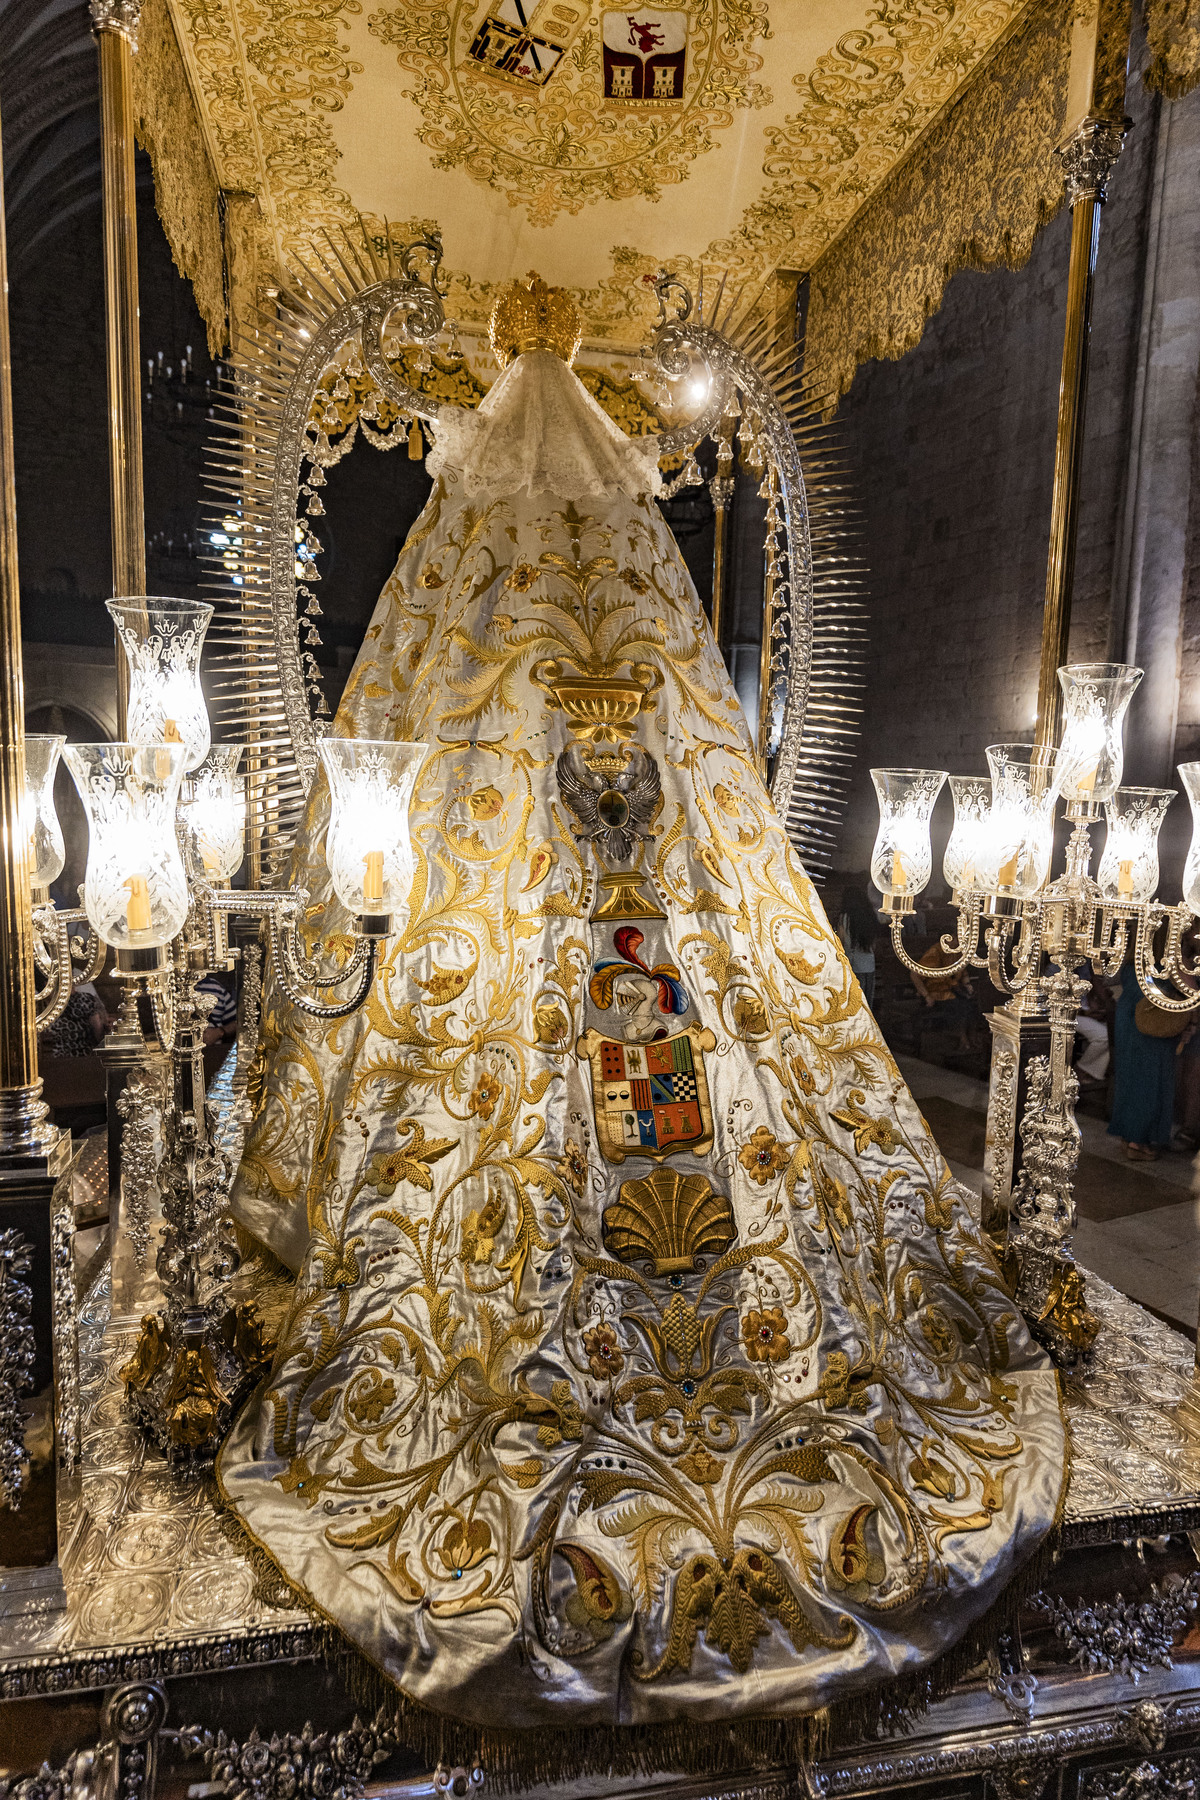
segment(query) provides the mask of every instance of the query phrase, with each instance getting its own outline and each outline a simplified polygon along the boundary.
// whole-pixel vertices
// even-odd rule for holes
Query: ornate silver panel
[[[0,1230],[0,1503],[14,1511],[19,1508],[27,1461],[24,1445],[25,1419],[21,1400],[32,1389],[35,1342],[31,1319],[32,1291],[25,1277],[30,1273],[32,1250],[28,1240],[16,1229]]]
[[[111,1283],[107,1271],[78,1312],[82,1430],[81,1479],[60,1489],[58,1538],[66,1604],[0,1619],[0,1699],[98,1686],[317,1655],[327,1635],[276,1578],[265,1575],[248,1559],[244,1541],[225,1527],[208,1488],[171,1472],[127,1419],[119,1372],[137,1343],[137,1318],[109,1319]]]

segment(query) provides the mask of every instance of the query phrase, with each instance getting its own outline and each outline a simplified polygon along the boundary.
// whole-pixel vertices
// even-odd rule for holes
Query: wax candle
[[[899,852],[894,850],[892,862],[892,887],[900,892],[907,889],[907,876],[904,865]]]
[[[383,903],[383,872],[384,854],[382,850],[373,850],[364,855],[363,903],[364,909],[381,908]]]
[[[1093,795],[1098,773],[1098,764],[1094,764],[1088,773],[1081,776],[1077,784],[1078,793],[1082,796]]]
[[[134,872],[123,884],[128,891],[129,897],[126,904],[126,923],[130,933],[150,930],[152,923],[150,899],[146,875]]]
[[[1133,893],[1132,859],[1122,859],[1119,863],[1118,890],[1118,896],[1129,896]]]
[[[1017,879],[1018,863],[1018,854],[1014,852],[1011,858],[998,869],[997,884],[1000,888],[1014,885]]]

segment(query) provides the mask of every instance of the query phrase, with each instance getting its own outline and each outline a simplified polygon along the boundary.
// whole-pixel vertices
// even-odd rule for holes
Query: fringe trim
[[[321,1626],[320,1651],[359,1711],[390,1724],[400,1741],[432,1769],[440,1763],[470,1767],[478,1757],[493,1791],[516,1795],[527,1788],[591,1776],[649,1776],[663,1774],[730,1774],[756,1767],[810,1764],[840,1750],[904,1732],[985,1660],[998,1635],[1015,1627],[1022,1604],[1043,1585],[1059,1553],[1060,1520],[990,1608],[957,1643],[928,1665],[812,1712],[785,1717],[753,1716],[706,1723],[690,1720],[634,1727],[579,1724],[560,1729],[541,1726],[509,1730],[483,1728],[437,1713],[402,1693],[393,1682],[287,1574],[231,1507],[218,1478],[212,1494],[226,1535],[255,1572],[257,1592],[268,1604],[306,1609]]]
[[[1071,6],[1064,0],[1043,0],[1022,8],[966,82],[816,260],[811,271],[806,338],[806,376],[829,395],[828,419],[864,362],[900,359],[919,343],[953,276],[962,270],[1019,269],[1029,260],[1037,235],[1063,204],[1061,174],[1054,158],[1067,82]],[[1189,0],[1159,0],[1159,4],[1187,5]]]
[[[296,1281],[296,1272],[283,1263],[264,1241],[258,1237],[247,1227],[235,1218],[233,1222],[235,1241],[244,1261],[259,1263],[267,1279],[285,1281],[293,1285]]]
[[[961,1639],[930,1664],[867,1691],[834,1703],[830,1710],[830,1740],[840,1750],[907,1732],[915,1719],[926,1716],[931,1706],[943,1699],[986,1659],[1001,1634],[1016,1629],[1023,1604],[1044,1585],[1059,1553],[1061,1531],[1057,1520],[1051,1531],[986,1612],[967,1631]]]

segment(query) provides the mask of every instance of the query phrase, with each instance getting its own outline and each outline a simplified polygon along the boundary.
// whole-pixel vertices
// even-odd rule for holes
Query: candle
[[[163,733],[163,741],[170,743],[182,743],[183,739],[174,719],[168,718],[165,722]]]
[[[1118,896],[1129,896],[1133,893],[1132,859],[1122,859],[1119,863]]]
[[[963,869],[959,885],[964,888],[972,888],[976,880],[976,869],[973,861],[966,864]]]
[[[382,850],[373,850],[364,855],[363,904],[365,910],[382,908],[383,900],[383,872],[384,854]]]
[[[999,868],[997,878],[997,887],[1008,887],[1016,884],[1018,865],[1018,853],[1014,852],[1011,858]]]
[[[134,872],[123,884],[130,894],[126,904],[126,922],[128,930],[132,933],[150,930],[152,922],[150,900],[146,875]]]
[[[907,889],[907,875],[899,852],[894,850],[892,862],[892,885],[895,890],[903,892]]]
[[[1098,772],[1098,764],[1094,764],[1088,773],[1081,776],[1077,784],[1077,790],[1080,796],[1093,796]]]

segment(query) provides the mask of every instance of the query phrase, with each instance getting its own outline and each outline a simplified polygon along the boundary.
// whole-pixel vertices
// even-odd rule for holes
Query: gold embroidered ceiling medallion
[[[566,19],[576,0],[549,0],[537,7],[500,0],[479,23],[477,4],[459,0],[437,13],[415,0],[403,0],[368,15],[370,34],[394,48],[420,116],[419,138],[434,154],[435,168],[459,168],[527,208],[532,223],[549,224],[562,212],[576,213],[595,200],[657,199],[664,187],[684,180],[695,157],[713,149],[739,108],[764,104],[770,97],[753,79],[763,62],[751,47],[767,31],[767,0],[688,0],[686,5],[640,11],[602,9],[599,31]],[[514,104],[513,83],[533,90],[526,104]]]

